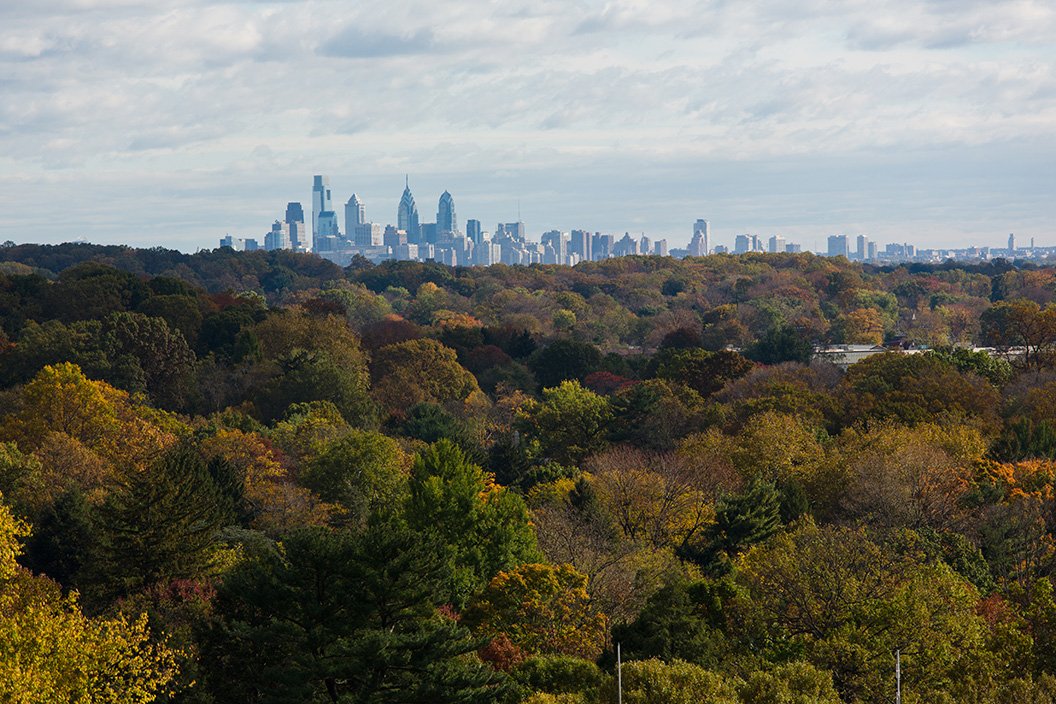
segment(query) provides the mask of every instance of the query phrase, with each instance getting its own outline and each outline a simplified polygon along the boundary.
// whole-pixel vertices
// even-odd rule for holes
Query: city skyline
[[[367,216],[366,203],[354,192],[346,203],[343,230],[333,209],[329,175],[313,175],[312,208],[315,231],[307,240],[301,203],[287,203],[285,220],[276,219],[262,241],[256,237],[237,237],[229,233],[219,239],[219,246],[243,251],[285,249],[312,253],[346,267],[357,255],[376,263],[388,260],[436,261],[454,266],[485,266],[495,263],[528,265],[537,263],[569,265],[631,255],[697,257],[711,254],[788,253],[813,252],[820,255],[876,264],[911,262],[934,263],[948,260],[975,261],[996,258],[1027,258],[1046,261],[1056,256],[1056,249],[1029,237],[1029,246],[1019,246],[1014,232],[1008,235],[1005,247],[991,245],[952,247],[919,246],[906,241],[880,243],[865,233],[827,235],[824,249],[791,241],[782,234],[739,233],[734,236],[732,247],[712,238],[710,220],[698,217],[692,225],[692,235],[686,247],[671,246],[667,238],[653,238],[644,232],[635,235],[577,229],[550,229],[533,240],[524,222],[497,223],[493,232],[485,229],[479,219],[467,218],[465,232],[459,228],[454,196],[446,188],[438,199],[435,222],[422,222],[407,174],[393,222],[375,222]]]
[[[1056,210],[1056,7],[1040,0],[939,2],[894,1],[881,8],[862,3],[797,5],[687,1],[480,4],[459,0],[439,5],[406,0],[330,3],[80,0],[0,5],[0,64],[5,78],[0,100],[0,239],[48,242],[75,240],[195,249],[212,245],[218,232],[248,233],[274,218],[275,201],[309,203],[300,174],[325,172],[369,203],[383,202],[392,183],[410,171],[422,193],[454,192],[462,212],[486,223],[511,221],[519,199],[523,218],[539,231],[580,225],[611,232],[649,232],[685,247],[685,225],[706,213],[719,240],[740,232],[779,233],[819,250],[832,232],[867,232],[876,239],[948,246],[988,245],[1010,233],[1051,243]]]

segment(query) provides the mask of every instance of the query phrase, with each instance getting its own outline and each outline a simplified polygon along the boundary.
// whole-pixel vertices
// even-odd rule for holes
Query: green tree
[[[611,417],[611,411],[607,400],[591,391],[582,387],[578,381],[563,381],[558,387],[544,389],[541,403],[530,402],[517,414],[522,428],[539,441],[547,457],[562,463],[576,464],[605,446],[605,437]]]
[[[590,373],[603,369],[603,358],[600,350],[592,344],[566,339],[558,339],[547,346],[533,353],[527,364],[542,387],[555,387],[567,380],[581,381]]]
[[[224,702],[307,702],[401,704],[420,701],[441,704],[483,704],[502,700],[508,688],[503,677],[478,661],[473,654],[480,644],[466,629],[436,608],[444,603],[445,564],[444,547],[395,523],[377,523],[358,533],[311,528],[290,534],[281,548],[243,563],[224,579],[218,599],[219,626],[210,641],[206,661],[212,664],[206,685]]]
[[[348,511],[348,519],[353,523],[362,523],[374,512],[392,509],[400,504],[406,495],[408,458],[395,440],[373,431],[351,430],[348,434],[330,444],[322,453],[311,461],[302,473],[302,481],[325,500],[339,503]]]
[[[449,598],[457,605],[463,605],[470,595],[484,586],[499,572],[523,563],[535,561],[538,556],[534,534],[529,524],[527,509],[519,496],[499,486],[476,465],[468,461],[460,448],[447,440],[440,440],[418,454],[411,468],[410,494],[406,504],[406,518],[411,526],[425,534],[433,535],[443,544],[451,547],[452,572],[449,585]]]
[[[126,594],[173,579],[198,577],[207,569],[217,538],[217,532],[224,522],[230,509],[205,462],[190,448],[178,448],[166,454],[145,471],[127,472],[120,486],[100,509],[98,527],[100,533],[96,578],[105,593]]]

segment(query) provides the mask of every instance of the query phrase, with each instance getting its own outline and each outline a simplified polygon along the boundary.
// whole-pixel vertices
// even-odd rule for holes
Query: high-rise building
[[[359,226],[366,223],[365,210],[365,204],[356,194],[352,194],[345,206],[345,229],[347,236],[351,239],[355,234]]]
[[[868,251],[869,239],[864,235],[858,235],[856,239],[856,259],[864,261],[868,256]]]
[[[786,242],[784,237],[778,235],[774,235],[769,238],[768,249],[768,253],[784,253],[785,251]]]
[[[466,237],[476,245],[479,245],[483,243],[483,232],[481,222],[476,219],[469,219],[466,223]]]
[[[842,234],[837,234],[828,236],[827,245],[827,255],[831,257],[839,256],[848,257],[849,252],[847,236]]]
[[[584,230],[572,230],[570,234],[570,252],[577,254],[581,261],[591,261],[593,249],[591,233]]]
[[[1008,237],[1008,249],[1009,253],[1014,253],[1016,249],[1016,243],[1014,234],[1010,233]]]
[[[688,248],[689,256],[705,256],[710,253],[711,249],[710,234],[710,225],[709,221],[702,219],[698,219],[694,225],[693,236]]]
[[[284,221],[288,225],[292,249],[300,251],[306,251],[310,249],[309,235],[306,230],[305,219],[303,208],[300,202],[289,202],[287,206]]]
[[[666,239],[660,239],[653,243],[653,255],[660,256],[664,257],[668,256],[668,243]]]
[[[315,236],[316,240],[320,237],[338,237],[340,232],[336,213],[332,210],[326,210],[318,213],[317,224],[317,230]]]
[[[867,251],[867,257],[868,261],[876,261],[878,258],[878,250],[877,243],[869,241]]]
[[[315,175],[313,183],[313,237],[319,233],[319,215],[324,212],[333,210],[329,176]]]
[[[271,230],[265,236],[265,249],[269,251],[282,249],[287,250],[291,249],[291,243],[289,235],[289,226],[284,222],[277,220],[273,223]]]
[[[742,234],[740,235],[736,235],[735,239],[734,254],[744,254],[754,250],[754,237],[748,234]]]
[[[420,228],[418,211],[412,194],[409,188],[409,180],[407,180],[405,186],[398,208],[397,221],[397,228],[407,233],[408,243],[418,244],[420,240]]]
[[[438,234],[441,239],[448,239],[458,232],[457,221],[453,199],[450,193],[446,189],[439,199],[436,224]]]

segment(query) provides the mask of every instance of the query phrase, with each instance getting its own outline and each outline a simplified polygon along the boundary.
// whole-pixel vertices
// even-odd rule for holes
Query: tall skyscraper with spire
[[[407,233],[407,238],[409,243],[418,244],[420,239],[420,228],[418,211],[412,194],[409,188],[409,178],[405,178],[405,189],[402,195],[398,209],[397,220],[397,228]]]
[[[313,235],[319,234],[319,217],[320,213],[333,211],[329,176],[315,175],[313,183]]]
[[[453,198],[449,192],[445,190],[439,199],[437,217],[437,232],[441,235],[447,235],[448,238],[458,232],[457,219],[454,205]]]

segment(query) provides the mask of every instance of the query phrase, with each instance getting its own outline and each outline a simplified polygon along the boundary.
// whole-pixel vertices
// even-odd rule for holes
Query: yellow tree
[[[0,502],[0,701],[16,704],[36,704],[40,702],[64,702],[74,704],[146,704],[169,694],[176,674],[175,653],[164,646],[152,643],[145,614],[132,621],[120,616],[113,618],[88,618],[80,612],[75,593],[64,597],[58,585],[44,578],[34,576],[18,567],[15,561],[20,551],[19,539],[28,533],[26,526],[13,518],[5,505]]]
[[[472,601],[463,614],[463,622],[478,634],[492,638],[504,635],[515,645],[532,654],[565,654],[592,660],[600,655],[605,641],[605,617],[593,609],[587,589],[587,578],[567,565],[526,564],[505,572],[500,572],[482,593]]]

